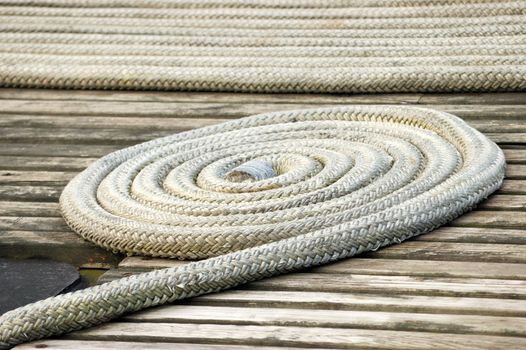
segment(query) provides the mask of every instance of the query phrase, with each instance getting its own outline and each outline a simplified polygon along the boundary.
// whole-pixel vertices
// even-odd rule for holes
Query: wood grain
[[[503,187],[474,211],[439,229],[406,242],[340,262],[253,283],[239,289],[204,296],[128,316],[120,321],[60,338],[21,345],[16,349],[143,349],[224,349],[333,348],[390,349],[519,349],[526,345],[526,93],[337,95],[198,93],[40,90],[0,89],[0,131],[0,256],[23,258],[45,257],[68,262],[80,267],[111,268],[101,279],[101,283],[153,269],[181,266],[188,262],[142,257],[123,257],[101,249],[74,234],[59,216],[58,199],[64,185],[74,176],[97,158],[126,146],[179,132],[261,112],[353,104],[388,104],[415,105],[456,113],[502,146],[509,165]]]
[[[137,323],[116,322],[73,333],[66,337],[70,339],[102,340],[109,339],[150,341],[179,342],[215,343],[249,345],[312,346],[316,347],[361,348],[418,350],[427,349],[453,349],[457,350],[472,349],[504,349],[526,347],[526,342],[525,338],[481,335],[439,334],[440,333],[331,328],[311,327],[255,326],[236,325],[206,324]]]

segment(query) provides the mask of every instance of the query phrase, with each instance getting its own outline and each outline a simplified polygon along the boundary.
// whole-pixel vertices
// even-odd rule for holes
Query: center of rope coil
[[[277,174],[273,166],[270,162],[263,160],[259,159],[255,159],[244,163],[238,166],[227,172],[225,176],[227,180],[238,182],[251,181],[257,181],[275,177]]]

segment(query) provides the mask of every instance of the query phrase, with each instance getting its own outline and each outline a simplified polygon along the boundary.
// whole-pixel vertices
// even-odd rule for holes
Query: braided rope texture
[[[107,249],[126,254],[197,260],[181,267],[153,271],[37,302],[11,311],[0,317],[0,348],[7,348],[18,343],[60,334],[106,322],[123,314],[189,297],[222,290],[267,277],[327,263],[403,241],[413,236],[428,232],[468,211],[502,185],[506,160],[497,145],[453,115],[428,109],[399,106],[346,106],[340,107],[261,114],[165,137],[117,151],[99,159],[69,183],[60,198],[60,206],[67,224],[81,236]]]
[[[521,91],[526,90],[526,0],[339,0],[331,1],[311,0],[0,0],[0,87],[206,91],[343,93]]]

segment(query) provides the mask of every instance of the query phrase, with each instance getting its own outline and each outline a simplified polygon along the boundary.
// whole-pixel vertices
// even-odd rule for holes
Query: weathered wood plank
[[[115,129],[128,129],[139,128],[144,131],[163,130],[174,132],[178,132],[220,123],[230,120],[225,118],[185,118],[157,117],[153,116],[143,117],[132,117],[96,116],[59,116],[37,115],[4,115],[0,114],[0,127],[39,128],[79,128],[102,129],[108,128]],[[523,120],[518,119],[516,120],[508,119],[477,119],[469,120],[470,125],[482,132],[503,133],[507,133],[526,132],[526,126]]]
[[[450,223],[453,226],[489,227],[498,228],[517,228],[521,229],[526,227],[526,215],[519,215],[514,211],[496,211],[478,210],[467,213]]]
[[[204,92],[195,93],[191,92],[176,92],[124,91],[67,90],[24,89],[0,88],[0,99],[15,100],[58,100],[117,101],[168,102],[188,102],[201,103],[206,102],[249,103],[267,103],[271,101],[278,103],[312,102],[319,103],[417,103],[423,94],[355,94],[349,95],[341,94],[262,94],[256,93],[246,94],[238,93]],[[496,103],[503,104],[507,101],[511,104],[520,104],[524,97],[519,93],[510,94],[504,94],[467,94],[464,101],[477,101],[473,103]],[[448,96],[458,99],[454,94],[436,96],[435,98],[448,100]],[[495,102],[490,102],[493,97]]]
[[[58,102],[49,100],[13,100],[7,99],[2,101],[2,114],[17,114],[85,116],[109,116],[134,117],[145,116],[191,118],[235,118],[267,112],[326,107],[334,106],[334,103],[315,103],[311,102],[293,103],[275,103],[271,102],[261,103],[202,102],[198,103],[184,102],[142,102],[120,101],[99,101],[95,104],[91,101],[80,101],[62,100]],[[466,119],[480,119],[523,118],[526,113],[526,105],[486,105],[424,104],[419,104],[420,107],[426,107],[448,112]]]
[[[248,284],[244,288],[259,290],[268,290],[279,291],[283,290],[294,291],[331,292],[376,293],[381,293],[387,290],[393,294],[429,295],[444,296],[478,297],[526,299],[526,281],[516,280],[488,279],[402,276],[361,275],[357,274],[349,275],[344,278],[339,274],[332,274],[298,273],[266,279]]]
[[[464,93],[436,94],[431,94],[423,93],[418,102],[420,104],[465,104],[469,105],[474,104],[496,104],[500,105],[515,104],[524,104],[526,100],[526,95],[523,93]]]
[[[407,241],[398,245],[394,245],[372,252],[365,253],[361,256],[365,257],[402,259],[429,260],[468,261],[507,263],[526,263],[526,245],[498,244],[468,243],[435,242],[421,241]]]
[[[139,256],[130,256],[123,259],[119,264],[119,269],[124,270],[128,270],[147,271],[155,269],[169,268],[174,267],[180,267],[185,265],[189,263],[189,261],[171,259],[155,258]]]
[[[526,230],[520,229],[481,228],[477,227],[456,227],[444,226],[430,233],[424,234],[413,238],[414,241],[447,242],[470,243],[487,243],[510,244],[526,244]]]
[[[140,341],[136,342],[114,341],[98,341],[54,339],[45,339],[39,341],[18,345],[13,349],[20,350],[41,349],[45,348],[55,350],[95,350],[99,349],[106,350],[174,350],[174,343],[164,343],[146,342]],[[253,350],[283,350],[283,347],[254,346],[250,346],[226,344],[202,344],[176,343],[177,350]],[[309,350],[316,350],[316,348],[309,348]],[[300,350],[305,348],[295,348],[294,349]]]
[[[30,186],[8,185],[0,185],[0,200],[21,201],[25,201],[56,202],[61,194],[63,187],[61,186]]]
[[[169,131],[164,130],[158,131],[148,131],[137,129],[83,129],[71,128],[49,129],[21,128],[3,128],[2,141],[10,143],[44,143],[55,144],[116,145],[123,147],[147,141],[152,139],[170,135],[178,131],[177,130]]]
[[[503,147],[510,145],[522,145],[526,144],[526,133],[488,133],[490,132],[484,134],[494,142],[498,144]]]
[[[505,149],[503,150],[505,155],[506,161],[509,164],[515,163],[518,164],[526,164],[526,149]]]
[[[167,130],[173,132],[188,130],[220,123],[230,119],[218,118],[161,118],[153,117],[149,118],[133,117],[91,116],[52,116],[30,115],[4,115],[0,114],[0,127],[21,127],[44,128],[80,128],[103,129],[107,128],[126,129],[141,128],[141,130]]]
[[[477,206],[481,209],[492,210],[500,210],[504,209],[509,210],[526,210],[526,196],[518,195],[493,195]]]
[[[0,155],[7,156],[29,156],[34,157],[38,156],[67,157],[97,158],[105,155],[124,147],[119,145],[94,145],[60,144],[34,144],[12,143],[3,143],[0,147]],[[508,164],[526,164],[526,149],[503,149]]]
[[[526,165],[522,164],[507,164],[506,173],[506,178],[509,179],[515,179],[519,180],[522,179],[526,179]]]
[[[10,201],[6,201],[2,200],[0,203],[0,216],[13,216],[17,217],[26,216],[34,216],[59,217],[60,213],[58,203],[54,202],[53,203],[45,202],[28,202]]]
[[[496,194],[513,194],[517,195],[521,194],[526,194],[526,181],[524,180],[506,180],[498,191],[496,191]]]
[[[468,120],[468,124],[480,131],[485,133],[490,132],[496,133],[501,132],[513,133],[518,132],[526,132],[526,125],[522,119],[515,119],[504,118],[500,119],[485,119],[479,120],[475,119],[471,120]]]
[[[130,129],[84,129],[66,128],[54,129],[48,128],[44,129],[40,129],[20,127],[3,128],[3,142],[10,143],[46,143],[55,144],[118,145],[122,147],[135,144],[170,135],[182,131],[175,128],[172,130],[152,130]],[[521,145],[526,143],[526,133],[486,133],[486,135],[495,142],[504,145]]]
[[[135,322],[184,323],[275,326],[370,329],[468,334],[478,334],[512,336],[526,336],[526,318],[471,315],[453,315],[414,313],[375,312],[367,311],[327,310],[268,308],[256,308],[183,305],[168,305],[136,313],[126,316],[123,320]]]
[[[32,231],[52,231],[69,232],[71,231],[62,218],[56,217],[22,217],[0,216],[0,230],[9,230]]]
[[[55,186],[60,185],[64,185],[75,176],[78,172],[52,171],[30,171],[26,170],[22,171],[10,170],[0,170],[0,184],[21,185],[51,185]]]
[[[65,262],[77,267],[96,268],[110,268],[116,266],[122,257],[98,247],[91,243],[84,240],[79,236],[72,232],[28,231],[21,231],[15,230],[3,229],[0,232],[0,256],[8,258],[25,259],[42,258]]]
[[[358,293],[286,291],[277,292],[260,290],[231,290],[219,293],[205,295],[187,300],[185,304],[198,305],[261,307],[297,308],[312,309],[381,311],[393,312],[414,312],[456,314],[515,316],[521,317],[526,316],[526,301],[517,299],[501,299],[408,295],[399,295],[391,294],[387,288],[378,294]]]
[[[425,276],[436,277],[459,277],[501,279],[526,279],[526,270],[521,264],[445,261],[438,264],[434,261],[424,260],[371,258],[352,258],[307,270],[307,272],[324,273],[358,274],[387,275]],[[155,269],[183,266],[189,262],[176,260],[134,256],[127,257],[120,262],[118,268],[121,273],[128,272],[147,271]]]
[[[473,297],[511,299],[526,299],[526,281],[514,279],[493,279],[483,278],[449,277],[389,275],[362,274],[320,273],[308,272],[310,273],[297,273],[280,276],[246,284],[241,288],[251,290],[284,291],[358,293],[382,294],[389,290],[389,295],[415,295],[461,297]],[[98,283],[105,283],[116,279],[133,275],[139,272],[129,270],[125,271],[109,270]]]
[[[425,260],[395,259],[383,259],[351,258],[331,264],[318,267],[311,269],[310,272],[321,273],[333,273],[350,274],[379,275],[422,276],[433,277],[459,277],[493,279],[526,279],[526,272],[522,264],[502,263],[465,262],[451,261],[443,261],[439,264],[433,261]]]
[[[221,325],[197,324],[135,323],[115,322],[66,335],[70,339],[105,340],[110,339],[151,341],[213,343],[257,345],[308,346],[355,348],[361,348],[418,350],[429,349],[452,349],[456,350],[477,349],[507,350],[511,348],[526,347],[526,338],[479,335],[441,334],[426,332],[416,332],[373,330],[366,330],[331,328],[303,327],[259,326]]]
[[[92,158],[97,158],[105,155],[122,148],[120,145],[88,145],[90,146],[71,144],[66,145],[58,144],[36,144],[32,143],[28,144],[20,143],[2,143],[0,146],[0,155],[7,156],[30,156],[34,157],[39,156],[67,157]]]
[[[31,100],[77,100],[100,101],[132,101],[155,102],[200,102],[257,103],[279,102],[292,103],[331,103],[354,104],[386,103],[391,104],[401,103],[444,104],[497,104],[501,105],[512,104],[526,104],[526,95],[522,93],[446,93],[442,94],[426,93],[372,94],[263,94],[219,93],[201,92],[197,93],[187,92],[173,92],[123,91],[68,90],[23,89],[1,88],[0,93],[0,99]]]
[[[98,158],[83,158],[61,157],[46,157],[16,156],[0,156],[0,168],[12,170],[38,170],[61,171],[69,171],[73,170],[78,171],[84,169],[96,160]]]

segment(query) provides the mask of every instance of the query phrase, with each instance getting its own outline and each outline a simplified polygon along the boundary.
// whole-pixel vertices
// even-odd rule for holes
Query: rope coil
[[[506,164],[502,151],[492,142],[458,118],[446,113],[421,108],[393,106],[346,106],[342,107],[262,114],[165,137],[114,152],[95,162],[67,185],[60,199],[61,210],[68,225],[80,235],[102,247],[120,253],[183,259],[203,259],[181,267],[153,271],[37,302],[9,312],[0,317],[0,348],[6,348],[22,342],[60,334],[106,322],[123,314],[181,299],[225,289],[256,280],[334,261],[392,244],[430,231],[468,211],[501,186]]]

